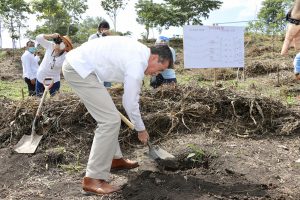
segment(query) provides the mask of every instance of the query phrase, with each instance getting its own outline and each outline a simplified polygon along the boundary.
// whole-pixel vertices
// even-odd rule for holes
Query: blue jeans
[[[36,95],[40,97],[42,96],[45,89],[43,84],[41,83],[37,80],[36,83]],[[58,81],[54,83],[50,89],[50,95],[53,96],[59,91],[60,87],[60,81]]]
[[[104,86],[107,88],[111,87],[112,83],[111,85],[111,82],[104,82]]]

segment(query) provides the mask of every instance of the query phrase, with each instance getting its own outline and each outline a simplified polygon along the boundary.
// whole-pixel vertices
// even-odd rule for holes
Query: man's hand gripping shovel
[[[148,139],[147,144],[149,148],[149,156],[157,162],[158,164],[168,168],[175,169],[177,169],[179,164],[178,165],[178,161],[174,158],[176,157],[163,149],[157,146],[152,145],[152,144]],[[123,121],[129,128],[133,130],[134,129],[134,125],[121,113],[119,111],[120,116]]]
[[[35,117],[32,124],[32,130],[30,135],[23,135],[23,136],[17,144],[15,145],[14,150],[19,153],[34,153],[37,147],[43,136],[44,135],[37,135],[36,132],[36,127],[37,121],[40,116],[42,107],[46,96],[52,86],[54,82],[52,78],[45,78],[44,82],[43,83],[45,89],[42,97],[39,104]]]

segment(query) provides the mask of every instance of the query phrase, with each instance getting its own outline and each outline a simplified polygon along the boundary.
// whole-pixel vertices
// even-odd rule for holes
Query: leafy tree
[[[90,17],[86,17],[82,22],[78,24],[78,30],[76,34],[72,38],[73,42],[82,43],[87,41],[89,36],[94,33],[96,33],[96,32],[98,28],[99,22],[104,20],[103,18],[99,17],[94,18]]]
[[[0,7],[0,14],[3,19],[4,25],[8,29],[10,34],[11,34],[12,44],[13,48],[16,48],[16,43],[15,45],[16,40],[20,38],[20,29],[26,26],[22,23],[28,19],[25,14],[30,12],[29,5],[23,0],[1,0]]]
[[[220,8],[222,2],[217,0],[191,0],[187,1],[175,0],[165,0],[165,2],[160,4],[147,0],[139,0],[135,5],[138,17],[137,20],[139,24],[144,24],[147,31],[147,36],[149,33],[149,27],[154,26],[152,27],[157,27],[161,28],[163,27],[167,29],[171,26],[180,26],[192,24],[202,24],[201,18],[208,18],[209,14],[212,10]]]
[[[215,9],[219,9],[222,3],[221,1],[215,0],[192,0],[188,1],[174,0],[165,0],[166,2],[166,8],[170,9],[169,13],[176,17],[170,24],[170,25],[175,26],[182,26],[186,24],[202,24],[202,22],[201,18],[207,19],[209,17],[209,13],[213,10]]]
[[[117,31],[116,26],[116,22],[117,14],[120,9],[124,9],[126,6],[128,2],[128,0],[102,0],[101,3],[101,5],[106,12],[107,15],[112,19],[114,26],[114,30]]]
[[[146,33],[147,34],[143,36],[147,39],[149,35],[149,31],[151,27],[158,26],[158,25],[156,22],[157,18],[159,17],[163,17],[168,15],[166,12],[164,15],[164,10],[161,4],[153,3],[152,1],[146,0],[139,0],[138,3],[135,4],[135,7],[138,17],[136,20],[139,24],[145,25]]]
[[[69,35],[69,31],[70,31],[71,24],[75,24],[79,22],[79,19],[81,19],[81,14],[85,12],[87,10],[88,6],[86,4],[87,0],[62,0],[62,3],[64,7],[70,16],[71,18],[71,22],[68,27],[67,31],[67,35]]]
[[[87,0],[33,0],[32,3],[33,10],[37,13],[37,21],[43,21],[44,23],[43,25],[38,27],[34,32],[28,32],[28,35],[30,35],[44,31],[47,33],[52,33],[56,32],[65,35],[65,34],[70,35],[75,35],[78,30],[78,27],[76,27],[81,17],[81,14],[85,12],[88,8],[86,4]]]
[[[286,13],[291,7],[293,0],[266,0],[262,2],[262,7],[259,12],[257,16],[258,20],[254,22],[250,22],[247,28],[249,32],[257,31],[268,34],[282,34],[284,29],[285,29],[286,24],[285,17]]]
[[[40,27],[44,30],[46,30],[46,33],[52,33],[57,32],[61,34],[66,34],[67,30],[67,29],[63,27],[68,27],[70,23],[71,19],[67,12],[64,8],[62,4],[59,0],[35,0],[32,2],[32,6],[33,10],[37,13],[37,19],[38,21],[42,21],[45,23]],[[38,28],[35,32],[39,32]]]

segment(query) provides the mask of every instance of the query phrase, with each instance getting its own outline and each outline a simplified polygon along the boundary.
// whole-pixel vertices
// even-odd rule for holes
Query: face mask
[[[66,47],[66,46],[62,41],[59,45],[60,50],[64,50]]]
[[[35,53],[37,49],[34,47],[29,47],[28,50],[30,53]]]

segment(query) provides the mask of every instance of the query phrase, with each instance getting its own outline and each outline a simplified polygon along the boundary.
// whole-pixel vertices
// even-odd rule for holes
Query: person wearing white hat
[[[51,96],[55,95],[60,89],[60,77],[62,65],[66,55],[69,51],[73,49],[73,46],[71,40],[68,36],[62,36],[56,32],[52,34],[41,34],[36,37],[36,41],[44,48],[46,49],[44,57],[41,63],[37,73],[36,92],[37,97],[42,95],[45,89],[43,83],[46,78],[52,78],[54,83],[49,91]],[[54,40],[53,41],[48,40]]]

